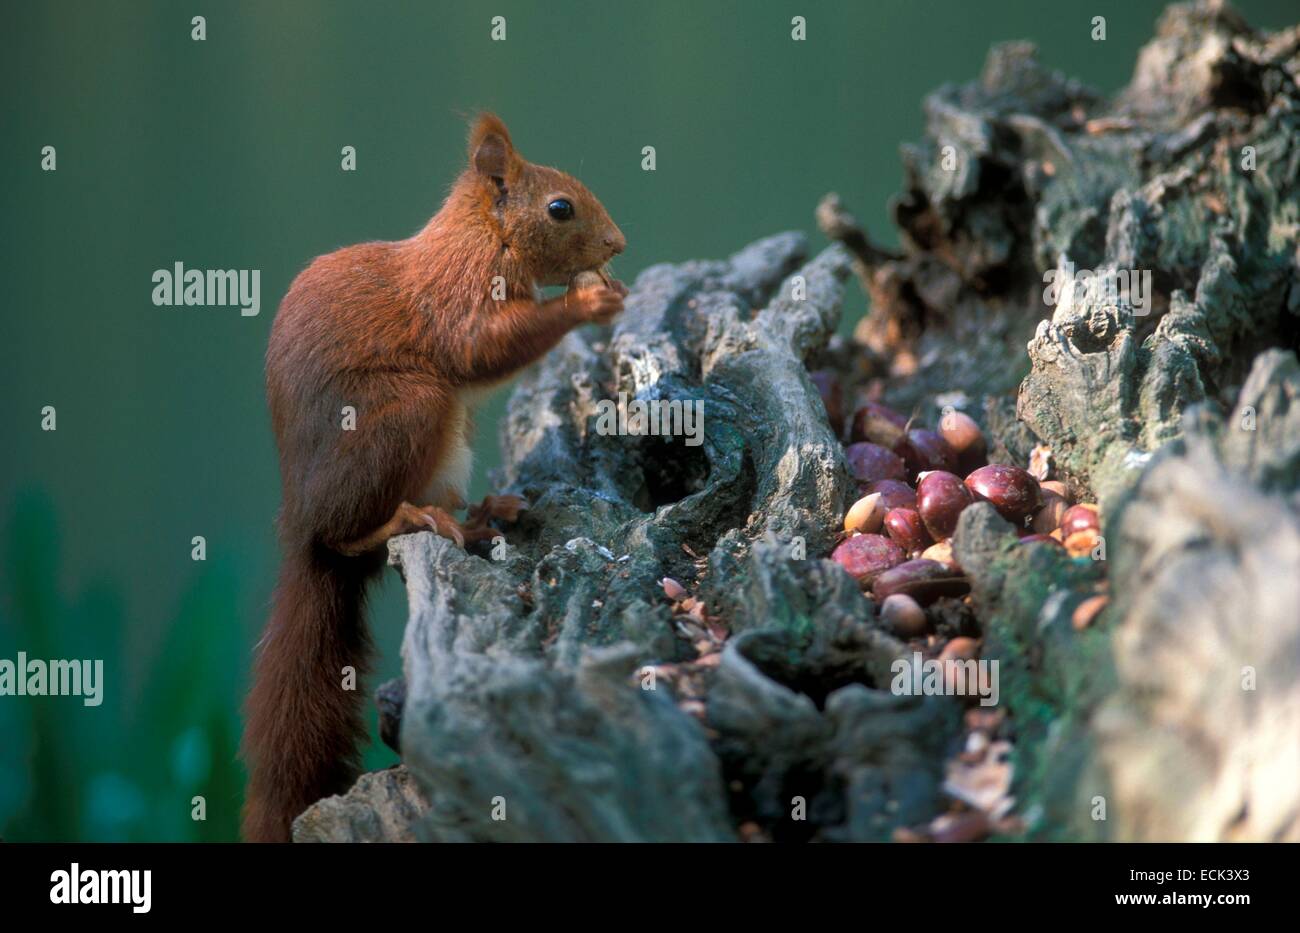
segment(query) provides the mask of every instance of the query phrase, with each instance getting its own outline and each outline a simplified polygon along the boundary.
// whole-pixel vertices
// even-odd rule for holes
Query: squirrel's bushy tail
[[[358,749],[367,732],[362,713],[364,692],[345,688],[346,666],[355,669],[356,688],[369,663],[370,643],[364,620],[364,591],[371,570],[366,561],[341,557],[308,544],[287,550],[281,566],[270,617],[260,644],[247,703],[242,753],[250,772],[241,833],[246,841],[289,841],[292,820],[310,805],[325,796],[346,791],[358,771]]]

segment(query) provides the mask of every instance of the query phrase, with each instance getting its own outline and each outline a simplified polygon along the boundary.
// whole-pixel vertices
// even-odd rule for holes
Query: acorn
[[[827,412],[828,420],[835,433],[836,437],[840,437],[844,423],[844,415],[843,394],[840,381],[836,374],[828,370],[817,370],[809,374],[810,380],[817,389]]]
[[[878,531],[887,511],[881,502],[881,495],[877,492],[858,499],[845,514],[844,525],[845,531],[851,533],[869,533]]]
[[[868,484],[885,479],[904,480],[906,473],[903,460],[886,448],[870,442],[858,442],[850,445],[845,451],[845,459],[854,478],[860,483]]]
[[[952,471],[956,469],[957,458],[955,452],[940,435],[927,429],[915,428],[910,430],[893,445],[893,452],[903,459],[910,479],[925,471],[940,470]]]
[[[958,469],[965,474],[987,463],[987,444],[983,432],[973,418],[960,411],[948,410],[941,416],[939,424],[939,434],[952,450],[957,458]]]
[[[1026,470],[1013,466],[998,464],[991,464],[973,471],[965,480],[965,485],[977,500],[989,501],[1002,517],[1018,527],[1038,508],[1041,500],[1038,481]]]
[[[1070,498],[1066,484],[1058,480],[1046,480],[1040,482],[1040,489],[1045,494],[1050,492],[1059,496],[1068,502]]]
[[[659,582],[666,596],[673,601],[679,601],[688,597],[688,591],[677,581],[669,577],[665,577]]]
[[[1071,556],[1076,557],[1090,556],[1100,539],[1100,535],[1096,528],[1085,528],[1082,530],[1064,534],[1064,547]]]
[[[918,483],[916,499],[918,512],[931,536],[937,541],[949,538],[955,530],[961,511],[973,501],[971,493],[961,479],[951,472],[943,471],[932,471],[923,476]]]
[[[978,658],[981,646],[979,640],[968,637],[955,637],[948,641],[944,646],[939,656],[939,660],[970,660]]]
[[[907,425],[907,418],[884,405],[874,402],[866,402],[855,411],[850,429],[850,441],[855,442],[868,442],[891,448],[902,437]]]
[[[909,485],[901,480],[886,479],[867,484],[860,488],[863,495],[879,494],[881,503],[887,510],[900,507],[916,508],[917,498],[915,490]]]
[[[951,539],[946,539],[928,547],[920,554],[920,558],[937,561],[944,564],[956,571],[960,572],[960,568],[953,554]]]
[[[978,682],[972,683],[951,665],[943,662],[960,662],[977,661],[982,646],[979,640],[967,637],[955,637],[945,644],[938,659],[944,665],[943,676],[945,691],[956,695],[959,682],[965,681],[965,692],[967,696],[978,686]]]
[[[927,605],[944,596],[960,596],[970,591],[969,582],[949,566],[936,561],[924,559],[915,559],[902,562],[876,575],[872,587],[872,595],[880,602],[897,592],[910,596],[923,606]]]
[[[831,558],[842,566],[862,585],[870,585],[879,574],[906,561],[906,555],[898,545],[887,537],[877,534],[859,534],[851,537],[840,543],[832,553]]]
[[[1042,506],[1034,516],[1031,525],[1032,531],[1038,534],[1047,535],[1060,526],[1062,517],[1069,508],[1065,499],[1053,492],[1042,489]]]
[[[1071,507],[1062,514],[1059,526],[1066,538],[1075,533],[1087,530],[1100,532],[1099,510],[1095,504],[1080,504]]]
[[[1091,626],[1097,616],[1109,601],[1109,597],[1105,595],[1097,595],[1086,599],[1075,608],[1072,614],[1072,627],[1077,631],[1081,631]]]
[[[880,607],[880,618],[891,632],[898,638],[906,640],[921,637],[928,629],[928,621],[920,604],[910,596],[900,593],[896,593],[885,598]]]
[[[906,551],[910,554],[919,552],[933,543],[919,513],[914,509],[900,507],[889,510],[884,517],[883,524],[888,535]]]
[[[569,288],[580,290],[596,288],[610,287],[612,283],[609,275],[604,269],[582,270],[571,279]]]

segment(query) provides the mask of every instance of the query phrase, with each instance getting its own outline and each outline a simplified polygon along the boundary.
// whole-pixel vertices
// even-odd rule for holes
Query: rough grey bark
[[[1119,801],[1117,835],[1128,839],[1300,840],[1300,610],[1300,517],[1294,507],[1300,464],[1300,368],[1293,354],[1275,350],[1257,357],[1236,410],[1225,419],[1189,417],[1183,441],[1162,453],[1142,477],[1116,528],[1117,611],[1124,620],[1113,638],[1119,690],[1107,698],[1091,724],[1098,746],[1099,762]],[[1254,408],[1255,430],[1243,430],[1244,407]],[[1291,507],[1274,490],[1290,492]]]
[[[725,840],[737,837],[726,788],[737,781],[756,814],[775,827],[799,789],[827,820],[846,821],[845,792],[823,789],[829,768],[843,772],[842,782],[864,797],[893,774],[925,785],[915,795],[933,807],[939,756],[908,750],[926,741],[905,726],[943,717],[914,704],[858,696],[881,681],[900,645],[870,628],[871,607],[836,566],[810,556],[826,553],[849,485],[838,444],[804,364],[835,329],[848,256],[835,246],[805,264],[803,238],[789,233],[758,242],[727,261],[655,267],[638,277],[625,314],[607,341],[575,333],[516,389],[504,429],[504,484],[533,503],[502,560],[482,559],[424,534],[393,542],[392,554],[407,583],[413,612],[404,648],[408,689],[401,731],[405,760],[431,794],[430,832],[441,840]],[[623,393],[632,398],[703,400],[704,443],[599,434],[597,403]],[[706,616],[675,615],[658,580],[675,577],[710,607]],[[847,710],[870,710],[881,725],[854,724],[861,740],[843,748]],[[708,694],[707,723],[699,722],[696,695]],[[862,833],[888,830],[855,813]]]
[[[310,808],[295,821],[293,830],[294,842],[414,842],[422,840],[421,826],[429,805],[407,768],[400,765],[386,770],[362,775],[347,794],[326,798]]]
[[[909,726],[951,719],[939,705],[868,695],[902,646],[871,627],[871,606],[838,567],[824,560],[850,488],[840,448],[805,365],[834,332],[849,259],[837,246],[806,262],[803,237],[788,233],[758,242],[725,261],[650,268],[637,279],[625,314],[609,336],[575,332],[517,387],[503,429],[503,483],[532,503],[503,553],[468,554],[428,534],[393,540],[391,557],[406,581],[412,612],[404,646],[407,692],[401,710],[401,749],[432,805],[421,835],[438,840],[724,840],[737,838],[727,783],[753,788],[754,811],[775,822],[791,787],[804,786],[817,811],[861,834],[887,832],[881,786],[892,778],[920,784],[911,812],[934,805],[941,765],[932,743]],[[599,401],[632,398],[703,402],[703,442],[694,448],[678,438],[602,435],[597,429]],[[658,580],[675,577],[710,608],[693,616],[667,598]],[[772,731],[782,721],[790,724],[782,741]],[[705,724],[698,697],[711,696]],[[385,688],[386,717],[397,707]]]
[[[1006,701],[1017,721],[1017,790],[1031,837],[1081,839],[1295,839],[1300,832],[1297,784],[1281,777],[1296,766],[1300,628],[1295,598],[1299,427],[1292,402],[1300,388],[1295,362],[1300,296],[1296,217],[1300,217],[1300,27],[1272,36],[1256,35],[1229,7],[1199,4],[1170,7],[1141,55],[1131,85],[1112,103],[1041,67],[1023,43],[994,48],[980,84],[939,90],[927,103],[930,139],[904,152],[910,181],[896,208],[905,246],[901,258],[859,252],[859,273],[876,300],[858,335],[869,352],[853,361],[863,379],[876,378],[886,400],[931,418],[946,403],[981,412],[997,459],[1025,464],[1031,446],[1044,443],[1069,486],[1102,505],[1109,551],[1103,568],[1016,546],[1013,531],[985,506],[965,512],[955,544],[984,630],[985,655],[1001,660]],[[1146,314],[1093,279],[1045,306],[1043,273],[1067,263],[1098,272],[1150,269],[1155,291]],[[1096,630],[1073,632],[1071,614],[1083,600],[1107,585],[1113,599]],[[822,206],[824,228],[853,228],[833,200]],[[956,146],[958,171],[937,170],[943,145]],[[1015,417],[1004,392],[1018,382]],[[1109,805],[1107,820],[1095,819],[1098,800]]]
[[[1015,531],[985,504],[964,511],[954,540],[984,652],[1002,667],[1002,701],[1015,723],[1015,793],[1023,837],[1055,839],[1300,839],[1297,726],[1300,722],[1300,419],[1298,224],[1300,220],[1300,30],[1256,35],[1228,8],[1204,3],[1169,8],[1127,87],[1113,102],[1041,66],[1024,42],[993,48],[980,81],[942,88],[926,99],[927,139],[902,149],[907,181],[894,209],[903,251],[879,249],[833,196],[817,210],[822,228],[841,243],[806,261],[803,237],[788,233],[755,243],[727,261],[661,266],[643,272],[611,334],[574,333],[516,388],[501,432],[505,464],[497,486],[532,503],[502,551],[467,553],[427,534],[394,539],[389,549],[412,606],[404,647],[406,699],[385,690],[384,713],[427,806],[413,819],[409,798],[369,775],[348,796],[318,803],[296,823],[296,838],[386,838],[406,819],[412,837],[434,840],[872,840],[921,824],[944,808],[944,761],[952,756],[962,708],[949,698],[898,697],[889,691],[890,664],[906,650],[879,625],[874,604],[827,555],[852,493],[838,440],[806,369],[818,366],[932,424],[946,405],[965,409],[984,425],[993,460],[1024,465],[1034,444],[1046,444],[1071,489],[1102,502],[1106,560],[1072,559],[1055,549],[1017,547]],[[598,402],[626,397],[704,402],[703,444],[598,433]],[[1044,273],[1069,263],[1082,270],[1152,270],[1154,290],[1146,315],[1093,282],[1044,305]],[[873,301],[852,342],[833,340],[843,279],[854,268]],[[1080,632],[1070,623],[1075,607],[1103,589],[1112,597],[1097,623]],[[690,596],[670,600],[658,580],[676,579]]]

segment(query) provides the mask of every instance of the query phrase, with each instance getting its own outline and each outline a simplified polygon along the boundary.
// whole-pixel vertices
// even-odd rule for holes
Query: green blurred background
[[[921,97],[942,83],[975,78],[993,41],[1032,38],[1047,63],[1110,93],[1125,84],[1162,5],[1134,0],[1091,0],[1087,3],[747,2],[283,2],[41,2],[5,3],[0,210],[4,232],[0,380],[5,454],[0,459],[0,658],[103,658],[106,699],[95,709],[72,697],[0,698],[0,837],[9,840],[228,840],[236,837],[243,773],[235,757],[249,661],[273,586],[278,475],[262,390],[262,356],[275,308],[293,276],[314,256],[360,240],[404,238],[426,222],[462,164],[466,117],[481,107],[498,111],[525,157],[577,174],[603,201],[630,241],[615,269],[627,282],[650,263],[727,255],[755,238],[790,228],[816,233],[811,211],[824,192],[837,189],[878,238],[893,245],[886,204],[901,183],[897,146],[922,134]],[[151,273],[179,261],[190,267],[261,269],[262,314],[243,318],[235,308],[155,308]],[[405,599],[394,574],[373,602],[372,623],[382,654],[373,684],[398,672]],[[495,423],[508,393],[503,390],[481,418],[474,496],[497,457]],[[1255,27],[1277,28],[1295,21],[1294,0],[1238,3]],[[365,756],[371,768],[396,760],[376,739]],[[790,41],[791,16],[807,18],[807,42]],[[507,41],[490,41],[490,17],[506,16]],[[340,171],[341,147],[356,146],[357,172]],[[57,147],[57,172],[40,171],[43,146]],[[1091,41],[1092,16],[1107,17],[1107,41]],[[640,170],[644,145],[657,147],[657,172]],[[57,407],[57,431],[41,431],[41,408]],[[191,41],[192,16],[206,16],[207,41]],[[191,820],[192,796],[207,798],[207,821]],[[207,537],[207,561],[191,560],[193,536]],[[866,309],[858,294],[848,306],[850,322]]]

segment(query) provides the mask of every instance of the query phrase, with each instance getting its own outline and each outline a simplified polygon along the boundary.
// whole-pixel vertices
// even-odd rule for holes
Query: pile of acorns
[[[1091,559],[1100,539],[1099,512],[1094,504],[1071,504],[1065,484],[1038,478],[1022,467],[987,463],[987,443],[976,421],[961,412],[945,409],[938,432],[913,426],[902,414],[870,401],[854,412],[844,455],[861,495],[844,516],[845,537],[831,555],[879,602],[882,619],[901,638],[919,637],[927,628],[923,607],[945,596],[963,596],[970,586],[952,554],[951,539],[963,509],[975,502],[988,501],[1000,515],[1021,530],[1021,544],[1060,547],[1075,558]]]

